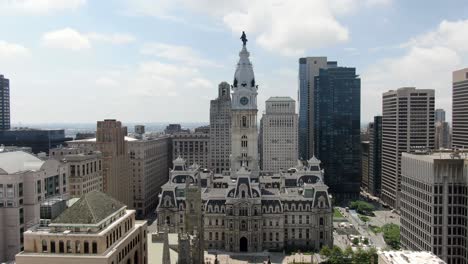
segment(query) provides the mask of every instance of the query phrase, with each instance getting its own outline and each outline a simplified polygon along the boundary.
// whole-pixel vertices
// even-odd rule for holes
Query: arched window
[[[247,127],[247,120],[246,116],[243,116],[242,119],[242,127]]]
[[[166,224],[169,225],[170,225],[171,221],[170,216],[167,216],[166,219]]]
[[[51,241],[50,242],[50,251],[51,253],[55,253],[56,252],[56,248],[55,241],[53,240]]]
[[[319,221],[319,225],[323,225],[324,224],[324,220],[323,217],[320,217]]]
[[[71,242],[72,241],[68,240],[67,239],[66,246],[67,253],[72,253],[72,247]]]
[[[59,243],[59,253],[64,253],[64,242],[60,240]]]
[[[81,253],[81,248],[80,241],[78,240],[76,241],[75,242],[75,253],[77,254]]]
[[[42,252],[47,252],[47,241],[46,240],[42,240]]]
[[[98,242],[94,241],[92,243],[92,252],[93,254],[97,254],[97,243]]]
[[[88,241],[84,241],[84,252],[85,254],[89,254],[89,242]]]
[[[246,194],[245,190],[242,190],[242,198],[245,198]]]
[[[242,220],[241,225],[241,230],[243,231],[247,231],[247,224],[245,220]]]

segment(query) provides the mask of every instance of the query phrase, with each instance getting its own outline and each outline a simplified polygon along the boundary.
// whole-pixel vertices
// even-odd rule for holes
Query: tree
[[[319,254],[326,257],[330,257],[331,253],[331,249],[327,246],[323,246],[322,249],[321,249]]]
[[[352,241],[352,242],[354,245],[358,245],[359,241],[359,239],[358,238],[354,238]]]
[[[365,238],[363,242],[366,246],[367,245],[369,244],[369,239],[367,238]]]
[[[350,203],[350,209],[353,209],[358,211],[358,213],[365,214],[371,214],[375,209],[375,208],[372,204],[362,201],[354,201]]]
[[[393,249],[399,250],[400,246],[400,228],[398,225],[394,224],[385,224],[382,228],[383,235],[384,239],[388,246],[389,246]]]

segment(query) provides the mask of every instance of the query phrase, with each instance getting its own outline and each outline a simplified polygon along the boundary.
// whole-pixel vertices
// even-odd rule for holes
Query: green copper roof
[[[96,224],[100,222],[107,217],[118,211],[127,205],[120,202],[108,195],[104,193],[96,191],[92,191],[80,197],[80,199],[76,202],[69,208],[65,210],[62,214],[52,221],[52,224]]]

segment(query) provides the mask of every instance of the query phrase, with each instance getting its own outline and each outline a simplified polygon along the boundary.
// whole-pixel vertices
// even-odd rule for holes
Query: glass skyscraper
[[[325,183],[329,186],[332,193],[339,199],[355,198],[359,196],[360,188],[361,145],[360,140],[360,79],[356,72],[356,68],[340,67],[333,67],[326,69],[320,69],[318,75],[314,79],[315,86],[314,93],[314,153],[322,163],[322,167],[325,171]]]
[[[327,61],[327,57],[305,57],[299,59],[299,87],[298,91],[299,113],[299,158],[309,160],[314,154],[314,109],[314,86],[315,88],[314,78],[319,75],[319,70],[331,68],[337,66],[337,62],[331,61]]]

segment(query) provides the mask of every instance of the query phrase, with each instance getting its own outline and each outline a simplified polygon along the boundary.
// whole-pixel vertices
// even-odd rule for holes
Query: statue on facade
[[[248,40],[247,41],[246,35],[244,31],[242,31],[242,35],[240,39],[242,40],[244,46],[245,46]]]

